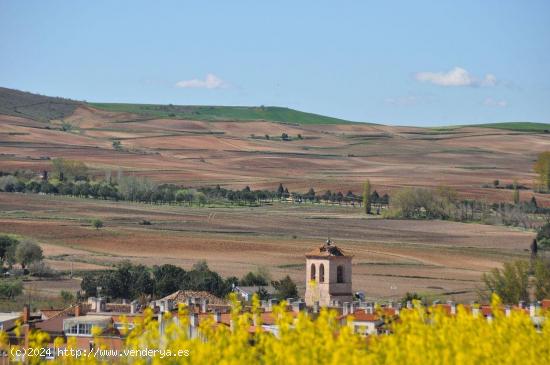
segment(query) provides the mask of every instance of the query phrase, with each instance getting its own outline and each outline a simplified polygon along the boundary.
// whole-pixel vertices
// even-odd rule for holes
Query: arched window
[[[319,268],[319,282],[323,283],[324,281],[324,276],[325,272],[324,270],[324,266],[322,263]]]
[[[314,264],[311,264],[310,273],[310,278],[311,280],[315,280],[316,278],[316,268]]]
[[[344,267],[342,265],[338,265],[340,266],[337,266],[337,283],[343,283],[344,281]]]

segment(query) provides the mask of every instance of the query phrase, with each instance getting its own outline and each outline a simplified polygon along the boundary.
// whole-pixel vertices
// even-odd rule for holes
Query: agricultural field
[[[409,186],[431,187],[446,186],[454,188],[462,199],[475,199],[491,202],[512,202],[514,191],[502,187],[516,181],[524,187],[519,198],[525,202],[535,196],[540,206],[550,206],[550,195],[533,192],[533,165],[538,153],[550,149],[550,135],[545,132],[547,126],[526,123],[440,128],[400,127],[351,122],[280,108],[165,106],[122,104],[91,104],[29,94],[20,95],[12,90],[1,89],[4,105],[0,115],[0,171],[30,170],[36,173],[51,169],[52,159],[61,157],[84,162],[97,179],[119,172],[148,178],[158,183],[172,183],[188,187],[220,186],[235,189],[251,188],[275,190],[281,182],[292,191],[305,192],[312,187],[320,194],[326,190],[360,193],[366,178],[381,195]],[[535,232],[503,227],[432,220],[386,220],[376,216],[367,218],[359,207],[277,203],[256,207],[190,207],[107,201],[35,194],[0,193],[0,231],[35,239],[44,250],[47,264],[58,270],[69,271],[104,270],[125,259],[148,265],[170,263],[187,268],[204,258],[213,269],[227,276],[240,276],[259,267],[266,267],[275,279],[288,274],[305,290],[304,253],[329,237],[354,255],[354,290],[364,290],[368,298],[400,298],[406,292],[419,292],[464,301],[476,299],[482,274],[511,260],[525,257]],[[90,223],[93,218],[101,218],[106,226],[96,231]],[[62,285],[78,289],[78,278]],[[53,294],[58,288],[50,282],[44,290]],[[143,219],[151,221],[152,225],[139,225]],[[500,189],[492,185],[494,180],[500,180]],[[31,105],[50,110],[46,114]]]
[[[385,193],[404,186],[452,186],[465,198],[480,198],[492,201],[512,200],[512,190],[481,188],[497,179],[504,185],[515,181],[531,188],[535,177],[532,168],[537,154],[550,148],[550,135],[539,131],[524,132],[493,128],[463,127],[436,130],[424,128],[400,127],[356,123],[316,124],[298,122],[290,124],[263,120],[243,121],[153,118],[127,112],[104,111],[81,103],[70,116],[45,122],[11,115],[0,115],[0,170],[30,169],[37,172],[50,167],[52,158],[62,157],[83,161],[101,177],[106,170],[148,177],[158,182],[174,183],[192,187],[220,185],[224,187],[243,189],[247,184],[254,189],[273,189],[282,183],[293,191],[307,191],[311,186],[317,191],[330,190],[359,192],[363,181],[368,177],[379,192]],[[542,204],[549,204],[548,195],[535,195]],[[529,200],[534,193],[525,192],[522,197]],[[120,141],[120,149],[113,148],[113,141]],[[283,133],[288,134],[288,141],[281,138]]]
[[[298,283],[300,291],[305,290],[305,253],[324,242],[328,235],[340,246],[354,255],[353,277],[355,290],[363,290],[369,298],[401,298],[408,290],[465,301],[477,298],[481,274],[509,260],[527,257],[532,233],[504,227],[436,221],[414,221],[366,218],[358,207],[311,205],[298,206],[282,203],[262,207],[204,208],[103,201],[31,194],[0,193],[0,225],[3,231],[32,238],[41,243],[48,265],[59,270],[101,270],[127,259],[150,266],[170,263],[189,269],[197,260],[205,259],[211,268],[226,276],[241,276],[260,267],[267,268],[275,279],[288,274]],[[105,227],[96,231],[89,222],[96,217],[102,217]],[[140,225],[143,219],[150,221],[152,225]]]

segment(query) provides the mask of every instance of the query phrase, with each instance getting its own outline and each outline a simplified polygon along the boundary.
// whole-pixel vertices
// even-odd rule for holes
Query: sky
[[[308,1],[206,1],[60,1],[0,0],[0,86],[87,101],[203,105],[251,105],[282,106],[351,120],[398,125],[433,126],[515,121],[550,122],[550,0],[498,0]]]

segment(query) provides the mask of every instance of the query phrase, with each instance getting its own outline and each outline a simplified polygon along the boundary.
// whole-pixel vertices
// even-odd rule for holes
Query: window
[[[324,270],[324,266],[322,263],[319,268],[319,282],[323,283],[324,281],[324,274],[325,274]]]
[[[344,283],[344,267],[342,265],[338,265],[340,266],[337,266],[337,283]]]
[[[316,268],[314,264],[311,264],[310,273],[310,278],[311,280],[315,280],[316,278]]]
[[[83,334],[88,335],[92,334],[91,333],[92,324],[88,323],[79,323],[78,326],[78,334],[83,335]]]

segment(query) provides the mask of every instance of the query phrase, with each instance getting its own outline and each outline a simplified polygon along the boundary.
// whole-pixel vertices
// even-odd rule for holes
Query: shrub
[[[8,192],[12,192],[15,191],[16,186],[19,182],[17,178],[11,175],[6,175],[8,176],[4,176],[0,177],[0,191]]]
[[[75,295],[72,293],[68,291],[63,290],[60,292],[60,296],[65,304],[69,304],[75,301]]]
[[[103,227],[104,227],[104,224],[102,220],[97,218],[92,220],[92,226],[97,230],[98,230]]]
[[[23,288],[23,283],[19,280],[12,280],[0,279],[0,297],[3,298],[12,299],[22,294]]]
[[[35,261],[30,264],[29,265],[28,269],[31,274],[32,275],[38,277],[51,277],[56,276],[57,273],[52,268],[42,261]]]

